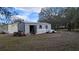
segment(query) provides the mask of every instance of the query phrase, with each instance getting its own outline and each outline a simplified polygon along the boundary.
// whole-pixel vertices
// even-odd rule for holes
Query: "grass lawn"
[[[0,34],[0,52],[1,50],[6,51],[71,51],[75,50],[73,51],[79,50],[79,31],[78,33],[76,32],[72,32],[58,31],[60,32],[50,34],[46,34],[36,35],[28,35],[24,37],[15,37],[3,34]]]

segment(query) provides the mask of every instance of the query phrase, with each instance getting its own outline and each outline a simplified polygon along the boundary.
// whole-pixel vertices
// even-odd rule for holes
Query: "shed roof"
[[[50,23],[38,22],[23,22],[21,23],[30,24],[48,24]],[[18,23],[20,22],[15,22]],[[16,23],[11,23],[14,24]],[[11,24],[10,23],[10,25],[11,25]]]
[[[30,24],[48,24],[50,23],[38,22],[25,22],[23,23]]]

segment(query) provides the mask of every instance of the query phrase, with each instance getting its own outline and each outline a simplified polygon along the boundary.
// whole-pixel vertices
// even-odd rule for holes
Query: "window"
[[[42,29],[42,25],[40,25],[39,28]]]
[[[48,26],[46,24],[46,29],[48,29]]]

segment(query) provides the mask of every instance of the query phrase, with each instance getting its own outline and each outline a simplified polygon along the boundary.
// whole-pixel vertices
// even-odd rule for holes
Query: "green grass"
[[[79,50],[79,33],[73,32],[56,32],[58,33],[47,34],[33,35],[29,35],[22,37],[14,37],[9,35],[1,34],[0,35],[0,50],[3,51],[71,51],[76,50],[74,51]]]

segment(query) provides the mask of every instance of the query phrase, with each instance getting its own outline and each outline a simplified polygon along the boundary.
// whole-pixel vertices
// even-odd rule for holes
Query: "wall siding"
[[[18,23],[18,31],[26,32],[25,31],[25,23]]]
[[[25,34],[30,34],[30,25],[35,25],[36,27],[36,34],[40,34],[45,33],[51,30],[51,24],[45,23],[19,23],[21,24],[16,23],[14,24],[8,25],[8,31],[9,33],[18,32],[18,30],[21,30],[25,32]],[[39,28],[40,25],[42,25],[42,29]],[[46,24],[48,27],[48,29],[46,29]]]
[[[25,24],[25,33],[28,34],[30,33],[29,28],[29,24]]]
[[[42,28],[41,30],[39,27],[41,24],[38,24],[37,27],[37,33],[36,34],[46,33],[47,32],[51,30],[51,25],[50,24],[42,24]],[[46,25],[48,26],[48,29],[46,29]]]
[[[18,32],[18,24],[16,23],[14,24],[12,24],[8,25],[8,31],[9,33]]]

